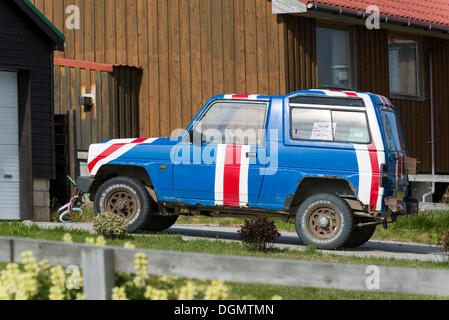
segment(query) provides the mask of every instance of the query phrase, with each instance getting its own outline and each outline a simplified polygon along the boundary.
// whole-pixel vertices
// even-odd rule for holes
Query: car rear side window
[[[291,113],[292,121],[292,139],[299,140],[305,140],[362,144],[367,144],[371,141],[366,113],[364,112],[341,111],[300,108],[293,108]]]
[[[384,127],[385,135],[387,143],[387,146],[390,151],[405,151],[405,146],[399,123],[395,113],[391,111],[382,111],[382,120]]]

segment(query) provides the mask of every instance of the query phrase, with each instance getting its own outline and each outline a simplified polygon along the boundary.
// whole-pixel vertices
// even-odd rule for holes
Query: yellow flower
[[[145,253],[137,253],[135,256],[135,267],[137,274],[135,278],[134,279],[134,283],[137,287],[141,288],[145,286],[146,282],[149,278],[148,272],[147,271],[148,261]]]
[[[159,281],[164,283],[168,285],[173,285],[176,280],[178,279],[177,277],[169,276],[162,276],[158,277],[158,279]]]
[[[6,301],[11,300],[11,298],[7,291],[5,287],[0,283],[0,300],[2,301]]]
[[[67,289],[70,290],[76,290],[80,289],[83,285],[83,278],[82,278],[80,270],[77,268],[73,268],[75,269],[70,270],[70,275],[67,279],[66,284]]]
[[[59,287],[54,286],[50,288],[50,290],[49,299],[53,301],[61,301],[65,299],[65,296],[63,290]]]
[[[115,287],[117,288],[113,288],[112,296],[112,300],[117,300],[115,301],[124,300],[128,300],[126,293],[126,291],[124,287]]]
[[[276,295],[272,297],[272,300],[283,300],[283,298],[281,296],[277,295]]]
[[[50,277],[51,283],[50,294],[49,296],[50,300],[64,300],[65,298],[65,293],[66,275],[62,267],[60,266],[55,266],[50,269]]]
[[[214,280],[210,286],[206,288],[205,296],[205,300],[226,300],[229,296],[229,288],[225,285],[223,281]]]
[[[81,293],[77,293],[76,296],[76,300],[81,301],[87,300],[86,299],[85,295]]]
[[[94,243],[98,246],[106,246],[106,241],[104,237],[103,236],[99,236],[98,238],[97,236],[96,243]]]
[[[32,273],[28,272],[25,272],[20,275],[18,280],[20,284],[20,286],[16,294],[15,299],[18,300],[28,300],[35,296],[38,292],[38,282]]]
[[[85,243],[89,245],[95,245],[95,239],[91,237],[88,237],[85,239]]]
[[[66,281],[67,277],[62,267],[58,266],[50,267],[48,261],[44,260],[37,263],[33,254],[30,250],[22,253],[23,267],[21,269],[17,263],[9,263],[4,270],[0,272],[0,300],[29,300],[33,299],[39,294],[46,291],[46,287],[50,287],[48,299],[53,300],[66,300],[74,295],[65,287],[77,283],[82,286],[82,278],[79,270],[75,270],[70,279]],[[85,297],[80,293],[75,293],[77,299],[82,299]]]
[[[148,300],[168,300],[168,292],[165,290],[161,290],[151,287],[153,286],[149,286],[146,288],[145,297]]]
[[[127,242],[124,244],[124,248],[129,249],[135,249],[134,243],[133,245],[131,242]]]
[[[66,233],[63,238],[63,242],[68,243],[73,243],[73,240],[71,234],[67,233]]]
[[[22,261],[24,265],[24,267],[27,272],[31,272],[33,275],[37,275],[39,272],[39,266],[36,262],[33,252],[29,251],[27,251],[22,253]]]
[[[188,281],[186,285],[182,287],[181,288],[179,292],[178,299],[181,300],[195,300],[195,298],[200,291],[200,287],[199,287],[192,281]]]

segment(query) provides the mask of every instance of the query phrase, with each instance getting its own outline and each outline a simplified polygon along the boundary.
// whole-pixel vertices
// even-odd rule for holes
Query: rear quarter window
[[[382,122],[384,127],[385,141],[386,139],[388,149],[391,151],[405,151],[405,145],[403,139],[402,132],[401,134],[399,123],[395,113],[391,111],[387,111],[383,110],[381,113]]]
[[[301,108],[293,107],[291,113],[291,133],[292,139],[297,140],[322,141],[361,144],[369,144],[371,140],[367,117],[365,112],[328,110]]]

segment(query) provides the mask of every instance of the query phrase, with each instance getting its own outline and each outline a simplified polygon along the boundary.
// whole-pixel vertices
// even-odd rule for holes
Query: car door
[[[263,161],[258,161],[258,155],[264,155],[265,147],[265,132],[268,102],[230,101],[219,100],[211,103],[198,120],[185,140],[178,145],[175,154],[176,161],[174,169],[174,191],[177,199],[181,202],[194,205],[246,207],[257,202],[263,179],[265,166]]]

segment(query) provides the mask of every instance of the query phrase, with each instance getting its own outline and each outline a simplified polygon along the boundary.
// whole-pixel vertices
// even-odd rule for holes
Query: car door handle
[[[247,152],[246,155],[247,158],[257,158],[257,153],[253,152]]]

